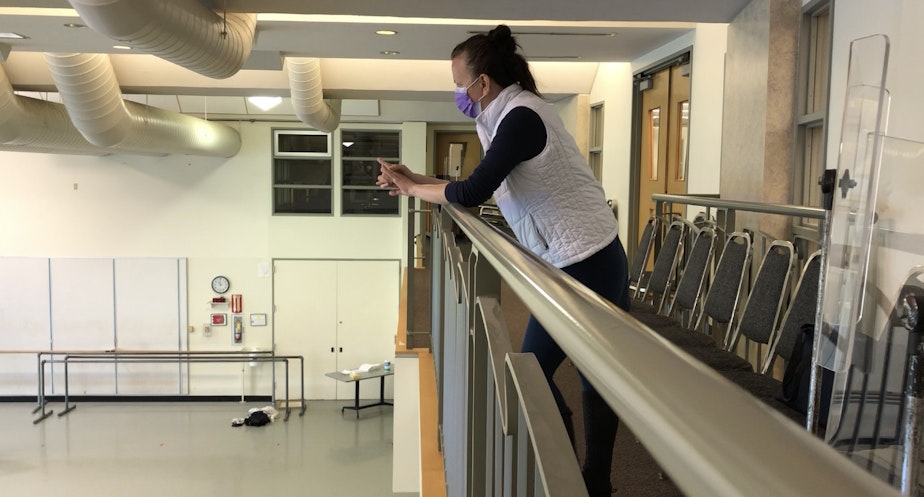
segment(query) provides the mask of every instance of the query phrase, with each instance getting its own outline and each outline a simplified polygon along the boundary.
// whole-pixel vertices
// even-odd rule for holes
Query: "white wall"
[[[856,0],[842,0],[835,3],[832,57],[832,70],[830,88],[827,168],[836,168],[846,90],[850,42],[856,39],[877,34],[884,34],[889,37],[891,44],[886,86],[891,94],[891,108],[888,123],[887,135],[924,142],[924,128],[921,124],[921,117],[924,113],[924,68],[920,62],[920,47],[924,45],[924,31],[919,27],[924,15],[924,4],[918,0],[891,0],[883,2],[867,2]]]
[[[241,132],[243,145],[239,155],[226,159],[178,156],[150,157],[128,156],[99,157],[0,152],[0,256],[63,257],[188,257],[188,322],[194,329],[189,336],[190,349],[233,350],[231,326],[213,327],[211,337],[201,332],[211,312],[231,313],[227,306],[212,307],[210,282],[218,273],[230,277],[232,293],[242,294],[245,326],[243,348],[272,348],[272,262],[273,258],[402,259],[405,254],[405,232],[403,216],[272,216],[272,127],[305,127],[293,124],[233,123]],[[231,364],[192,367],[193,375],[201,371],[200,380],[191,384],[191,394],[241,394],[241,366]],[[425,163],[426,124],[410,123],[403,125],[374,124],[342,125],[362,129],[400,129],[403,141],[402,156],[411,163]],[[253,372],[248,370],[245,379],[247,393],[270,393],[269,384],[257,377],[255,385],[246,377]],[[250,327],[248,315],[254,313],[267,314],[268,327]],[[334,170],[334,189],[339,187],[340,170]],[[335,201],[334,212],[340,212],[340,203]]]
[[[620,238],[624,245],[628,239],[629,214],[631,207],[629,202],[630,176],[631,169],[630,158],[631,135],[632,79],[631,66],[627,63],[600,63],[589,99],[590,106],[603,103],[604,122],[603,127],[603,147],[602,156],[603,160],[602,183],[608,199],[613,199],[618,206]]]
[[[719,181],[721,170],[722,126],[725,59],[727,32],[727,24],[698,24],[694,34],[692,58],[691,62],[690,135],[688,182],[688,194],[719,194]]]

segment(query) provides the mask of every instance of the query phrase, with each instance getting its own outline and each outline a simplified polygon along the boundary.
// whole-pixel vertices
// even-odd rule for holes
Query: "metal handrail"
[[[639,323],[635,319],[519,245],[460,206],[450,205],[443,207],[472,243],[472,249],[489,262],[572,360],[687,496],[793,496],[836,495],[842,496],[899,495],[896,490],[861,469],[833,449]]]
[[[819,207],[811,207],[789,204],[772,204],[756,202],[720,199],[719,198],[690,195],[664,194],[653,194],[652,199],[656,202],[675,203],[722,209],[727,209],[761,213],[775,214],[806,218],[823,219],[825,210]]]

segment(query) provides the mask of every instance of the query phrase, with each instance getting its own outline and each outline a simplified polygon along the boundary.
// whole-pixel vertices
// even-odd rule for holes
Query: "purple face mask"
[[[456,88],[454,97],[457,108],[465,115],[471,118],[475,118],[479,115],[481,111],[479,103],[474,101],[468,96],[467,91],[479,79],[475,79],[471,84],[464,88]]]

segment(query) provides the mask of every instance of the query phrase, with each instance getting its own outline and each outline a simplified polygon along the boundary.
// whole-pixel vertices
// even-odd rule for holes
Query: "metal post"
[[[307,408],[305,397],[304,388],[304,356],[298,356],[300,363],[301,379],[300,383],[301,393],[301,407],[300,411],[299,416],[303,416]]]
[[[903,417],[901,490],[903,495],[917,495],[918,479],[918,473],[920,462],[921,431],[920,420],[924,418],[924,339],[920,322],[918,310],[924,303],[924,297],[910,295],[905,298],[907,307],[909,312],[906,316],[906,326],[911,325],[908,341],[906,371],[906,386],[904,394],[904,413]]]
[[[819,290],[816,304],[815,327],[815,337],[813,343],[813,358],[810,373],[809,393],[807,410],[806,427],[810,433],[819,434],[818,406],[821,402],[821,367],[817,365],[817,354],[820,348],[821,338],[824,331],[822,311],[822,301],[825,288],[825,266],[827,259],[827,247],[830,236],[834,189],[837,171],[836,169],[827,169],[819,180],[819,184],[821,188],[824,208],[823,233],[821,245],[819,280]]]
[[[64,369],[65,391],[65,409],[57,415],[60,417],[65,415],[77,407],[75,406],[70,406],[69,401],[69,382],[68,357],[70,356],[65,356],[64,361]]]
[[[37,355],[37,363],[38,371],[37,377],[38,381],[37,388],[37,405],[32,412],[34,414],[43,409],[44,405],[43,390],[42,376],[42,372],[43,364],[41,358],[42,354],[40,351]]]
[[[284,359],[286,377],[285,386],[286,399],[285,402],[285,413],[284,420],[287,421],[289,417],[290,413],[289,394],[289,365],[288,358]]]
[[[415,213],[417,212],[416,205],[417,199],[412,197],[407,197],[407,245],[406,282],[406,318],[405,327],[406,345],[410,350],[416,346],[416,339],[413,320],[414,320],[416,303],[415,286],[415,275],[414,273],[416,266],[414,235],[415,231]]]
[[[40,359],[39,364],[39,406],[41,410],[41,416],[33,421],[33,424],[37,424],[53,414],[54,410],[48,411],[45,410],[46,405],[45,396],[44,369],[46,361]],[[38,357],[41,358],[42,353],[38,353]]]

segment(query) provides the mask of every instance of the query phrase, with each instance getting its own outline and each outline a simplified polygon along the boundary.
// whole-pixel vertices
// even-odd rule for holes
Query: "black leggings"
[[[614,241],[587,259],[561,269],[599,295],[625,310],[629,312],[628,264],[626,255],[618,236]],[[570,412],[565,405],[562,395],[552,380],[554,373],[566,357],[564,352],[535,318],[530,316],[522,346],[522,352],[534,353],[548,381],[554,397],[562,412]],[[594,391],[593,386],[581,375],[582,387],[584,391]]]

